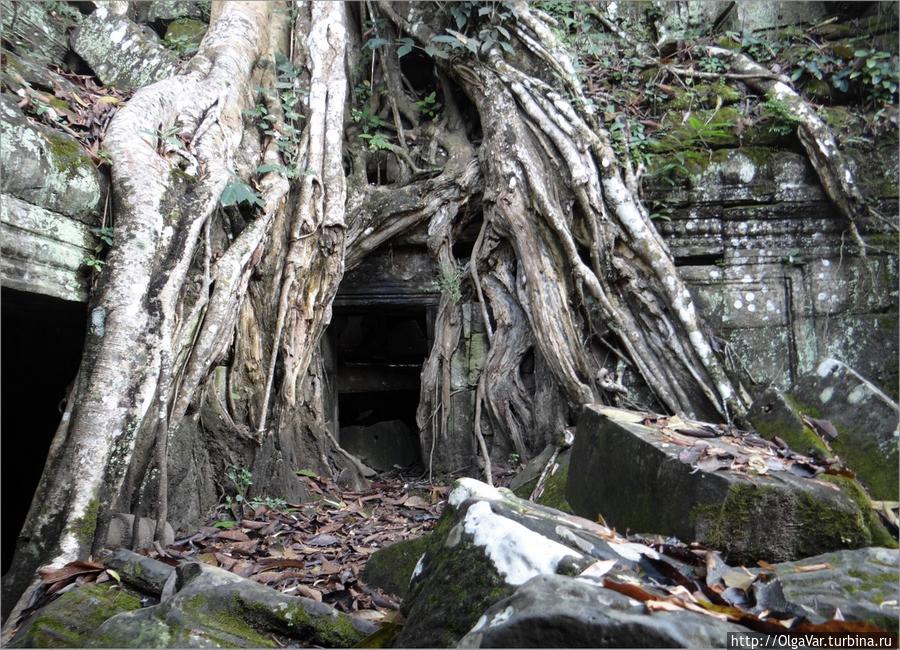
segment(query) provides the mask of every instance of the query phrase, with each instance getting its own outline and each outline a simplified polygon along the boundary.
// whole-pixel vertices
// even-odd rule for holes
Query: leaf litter
[[[380,621],[388,611],[399,609],[399,603],[391,596],[364,583],[362,573],[368,558],[376,551],[396,542],[423,536],[435,526],[448,491],[448,487],[403,480],[402,476],[382,475],[365,491],[343,490],[330,479],[302,469],[296,473],[312,497],[310,501],[274,508],[264,504],[240,506],[236,504],[219,519],[166,547],[143,549],[141,553],[172,565],[185,561],[200,561],[229,571],[287,594],[302,596],[330,604],[343,612],[359,614],[370,620]]]
[[[138,552],[174,566],[183,561],[200,561],[290,594],[331,604],[338,610],[382,624],[382,631],[402,625],[398,602],[390,595],[366,585],[361,575],[369,556],[382,547],[431,532],[446,501],[449,487],[403,481],[401,477],[383,476],[366,491],[341,490],[331,479],[298,473],[314,499],[276,509],[263,504],[234,506],[233,519],[219,519],[164,548],[157,543]],[[646,613],[690,611],[768,634],[809,635],[838,638],[848,634],[887,639],[893,648],[898,641],[893,634],[869,623],[844,620],[842,615],[821,623],[810,622],[803,608],[787,600],[773,565],[761,560],[754,571],[725,564],[718,551],[656,535],[632,535],[626,538],[605,527],[596,525],[613,542],[646,548],[639,561],[644,578],[624,572],[613,574],[618,561],[600,560],[587,567],[578,578],[590,580],[642,603]],[[79,560],[59,569],[43,568],[39,571],[46,593],[25,612],[30,613],[65,591],[85,583],[120,580],[100,563]],[[831,568],[827,563],[797,566],[797,572],[812,572]]]

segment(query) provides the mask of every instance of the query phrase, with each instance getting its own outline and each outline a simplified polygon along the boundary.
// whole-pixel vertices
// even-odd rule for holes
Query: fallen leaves
[[[364,492],[343,491],[329,479],[316,476],[306,469],[296,474],[306,485],[314,500],[277,510],[261,505],[255,509],[245,506],[244,513],[234,512],[235,518],[217,521],[165,548],[150,550],[147,554],[173,565],[183,560],[202,561],[287,593],[331,604],[345,612],[371,611],[374,618],[384,617],[384,611],[400,606],[392,598],[364,584],[360,577],[369,555],[394,542],[425,534],[434,526],[448,490],[444,487],[421,485],[385,478],[372,484],[372,489]]]

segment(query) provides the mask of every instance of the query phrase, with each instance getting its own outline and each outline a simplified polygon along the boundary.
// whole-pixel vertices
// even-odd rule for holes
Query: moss
[[[896,499],[898,479],[898,454],[896,448],[889,455],[880,449],[877,440],[864,435],[852,435],[841,425],[833,423],[839,435],[831,444],[832,448],[855,473],[866,486],[871,494],[880,499],[892,500]]]
[[[188,18],[180,18],[173,21],[168,25],[165,36],[164,42],[166,46],[174,49],[180,53],[189,53],[195,50],[200,43],[207,29],[207,25],[201,21]]]
[[[485,610],[499,600],[511,594],[513,590],[502,578],[482,547],[475,546],[467,535],[462,535],[456,545],[447,548],[445,542],[457,524],[459,515],[451,508],[447,508],[429,540],[426,552],[427,580],[413,582],[408,596],[404,602],[404,611],[408,622],[398,640],[400,646],[443,647],[454,647],[462,636],[467,633]]]
[[[733,107],[723,107],[717,110],[700,110],[692,111],[687,121],[681,111],[670,111],[662,118],[662,127],[656,134],[657,140],[650,143],[649,149],[654,152],[682,151],[690,149],[728,146],[739,147],[740,139],[733,133],[733,128],[741,117],[741,112]]]
[[[248,641],[245,647],[275,647],[272,639],[259,633],[244,620],[229,609],[225,609],[217,606],[213,607],[205,594],[199,593],[183,601],[180,606],[189,617],[205,626],[201,633],[211,640],[219,642],[225,647],[234,647],[239,639]],[[235,602],[239,605],[238,595],[235,593]],[[222,633],[227,636],[219,637],[216,633]]]
[[[872,535],[863,513],[854,503],[845,506],[819,494],[815,490],[803,491],[740,482],[731,485],[725,500],[718,504],[700,504],[693,509],[691,517],[696,526],[698,541],[723,551],[731,561],[781,560],[810,556],[840,548],[857,548],[872,544]]]
[[[82,518],[81,518],[73,524],[73,529],[80,543],[89,548],[93,541],[96,530],[100,507],[99,499],[95,498],[89,502],[89,503]]]
[[[808,454],[815,452],[824,457],[830,456],[831,454],[824,442],[810,427],[801,422],[797,423],[786,417],[776,417],[759,417],[751,419],[753,426],[764,438],[771,440],[778,437],[785,441],[791,449],[801,453]]]
[[[840,424],[831,421],[838,433],[837,438],[830,443],[832,449],[856,474],[871,494],[880,499],[892,500],[896,498],[897,484],[900,477],[898,470],[898,453],[896,449],[890,454],[885,454],[875,439],[866,435],[855,435]],[[823,414],[819,408],[799,401],[795,396],[785,395],[785,399],[792,408],[813,418],[824,418]]]
[[[63,135],[54,133],[47,131],[45,135],[54,165],[63,174],[71,177],[76,173],[78,169],[91,164],[89,160],[79,144],[75,140]]]
[[[858,507],[846,508],[837,507],[833,502],[827,501],[812,493],[804,492],[799,495],[797,509],[798,519],[803,531],[799,547],[802,556],[812,556],[827,550],[839,548],[857,548],[871,545],[872,539],[862,511]]]
[[[378,587],[389,593],[404,597],[408,590],[410,578],[418,561],[428,546],[429,537],[425,536],[397,542],[378,551],[369,558],[363,573],[363,579],[370,585]]]
[[[12,647],[86,647],[88,641],[93,639],[93,632],[107,619],[122,612],[135,610],[141,607],[140,599],[132,593],[119,587],[108,584],[91,584],[67,592],[41,610],[31,619],[25,623],[10,645]]]
[[[863,514],[864,520],[872,538],[871,543],[876,546],[881,546],[889,548],[898,548],[897,542],[884,526],[877,514],[872,508],[870,500],[863,487],[855,480],[848,477],[837,475],[821,475],[821,479],[839,486],[845,495],[852,499]]]
[[[708,84],[698,84],[691,89],[680,92],[670,100],[669,107],[678,110],[691,110],[699,108],[713,109],[721,99],[723,105],[732,104],[740,100],[741,94],[737,89],[723,82]]]
[[[347,616],[314,616],[299,603],[286,603],[274,606],[263,603],[248,603],[241,600],[239,594],[235,594],[233,600],[235,609],[241,612],[246,619],[259,621],[261,627],[269,629],[273,627],[293,639],[301,638],[304,642],[327,647],[350,647],[362,640],[364,635],[357,630]],[[243,618],[237,618],[239,622],[246,624]]]

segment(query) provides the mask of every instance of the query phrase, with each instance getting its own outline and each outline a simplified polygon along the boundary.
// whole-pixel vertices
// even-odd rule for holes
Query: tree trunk
[[[357,4],[299,1],[286,12],[270,2],[214,2],[209,31],[185,72],[140,89],[116,115],[103,142],[111,157],[116,240],[90,307],[90,330],[67,425],[58,432],[3,589],[8,599],[22,593],[40,564],[70,562],[104,543],[104,518],[116,508],[164,519],[185,472],[173,471],[171,448],[188,448],[206,463],[195,515],[228,486],[223,480],[229,465],[252,469],[256,496],[306,497],[295,471],[305,469],[357,479],[371,471],[340,447],[326,423],[321,341],[342,276],[375,250],[414,231],[427,230],[427,249],[442,277],[433,346],[423,368],[417,419],[424,463],[435,474],[492,462],[513,453],[523,460],[562,438],[583,404],[595,401],[668,410],[702,418],[727,420],[744,415],[747,397],[713,350],[688,291],[640,199],[635,171],[591,108],[568,56],[542,13],[513,2],[509,18],[471,13],[481,28],[503,28],[509,40],[472,48],[444,4],[376,2]],[[394,46],[400,40],[435,57],[418,63],[435,92],[415,90]],[[474,330],[485,333],[486,349],[461,379],[456,364]],[[238,185],[259,196],[254,205],[220,205],[224,189]],[[454,247],[465,229],[479,231],[470,258],[457,260]],[[627,387],[643,384],[657,401],[638,405]],[[848,192],[834,172],[836,201]],[[744,59],[733,60],[736,71],[754,71]],[[854,197],[845,204],[849,219],[859,210]],[[810,130],[807,147],[827,140]]]

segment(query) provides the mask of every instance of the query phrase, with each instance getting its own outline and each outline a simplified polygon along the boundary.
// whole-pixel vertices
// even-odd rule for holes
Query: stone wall
[[[839,358],[896,398],[897,388],[897,271],[896,238],[889,227],[874,217],[860,227],[870,247],[863,258],[851,242],[846,223],[825,198],[812,168],[803,155],[790,150],[752,147],[736,147],[713,151],[706,169],[671,186],[658,181],[649,183],[648,199],[668,207],[668,220],[657,222],[710,327],[723,339],[732,367],[744,371],[750,385],[772,385],[786,390],[802,375],[812,372],[824,358]],[[879,213],[897,220],[897,194],[896,178],[897,166],[895,143],[885,142],[873,150],[851,150],[866,191]]]

